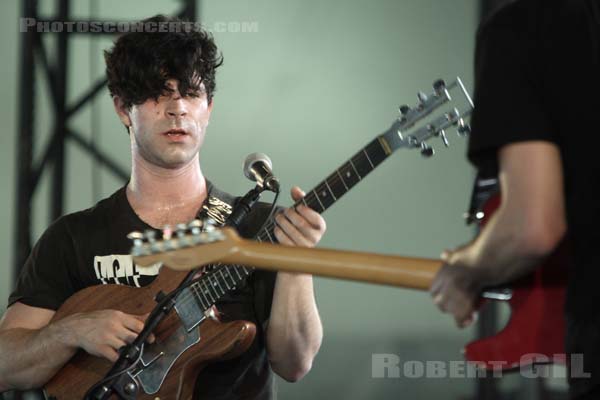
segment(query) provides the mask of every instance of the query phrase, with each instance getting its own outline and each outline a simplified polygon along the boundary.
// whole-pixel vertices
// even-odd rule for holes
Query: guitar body
[[[146,344],[142,361],[152,364],[138,375],[142,388],[147,389],[148,393],[141,389],[137,399],[149,399],[178,400],[191,399],[197,374],[209,362],[233,358],[245,352],[253,341],[256,331],[255,325],[246,321],[235,321],[228,323],[222,323],[210,318],[204,319],[202,323],[188,332],[183,326],[177,313],[173,309],[154,331],[157,340],[152,345]],[[186,272],[176,272],[166,268],[162,268],[159,275],[152,284],[142,288],[138,288],[121,285],[98,285],[81,290],[68,299],[59,309],[51,321],[55,321],[76,313],[107,309],[119,310],[126,313],[139,315],[149,313],[156,304],[154,297],[160,291],[167,293],[175,289],[186,276]],[[90,355],[81,349],[44,387],[45,396],[59,400],[83,398],[88,389],[103,378],[112,366],[108,360]]]
[[[465,346],[464,352],[466,360],[488,370],[509,370],[533,364],[565,363],[564,332],[565,328],[564,307],[566,288],[568,277],[568,246],[564,241],[532,274],[516,282],[512,287],[513,293],[509,303],[511,310],[510,320],[502,330],[493,336],[474,341]],[[484,215],[483,226],[500,204],[499,196],[494,196],[483,207]]]

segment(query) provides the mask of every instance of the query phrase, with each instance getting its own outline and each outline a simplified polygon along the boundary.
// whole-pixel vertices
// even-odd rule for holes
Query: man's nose
[[[170,118],[181,118],[186,116],[187,115],[187,111],[185,107],[182,103],[183,103],[180,98],[179,100],[173,100],[170,105],[166,110],[167,116]]]

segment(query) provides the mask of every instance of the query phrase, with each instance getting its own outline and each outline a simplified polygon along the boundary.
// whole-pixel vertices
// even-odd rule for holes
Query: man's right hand
[[[119,356],[118,349],[134,341],[138,334],[142,331],[147,315],[133,315],[115,310],[100,310],[91,312],[75,314],[56,322],[55,328],[60,329],[65,344],[83,349],[90,354],[105,358],[112,362],[116,361]],[[149,341],[154,341],[151,336]]]

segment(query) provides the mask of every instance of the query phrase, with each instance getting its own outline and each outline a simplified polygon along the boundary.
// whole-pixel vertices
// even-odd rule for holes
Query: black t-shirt
[[[525,141],[539,140],[551,142],[559,147],[563,164],[569,239],[573,252],[566,302],[567,328],[567,352],[583,353],[586,371],[593,371],[593,378],[585,381],[572,380],[574,393],[593,382],[600,382],[600,313],[596,307],[600,302],[600,291],[596,288],[600,275],[595,249],[599,243],[600,201],[591,194],[600,182],[600,164],[597,159],[600,130],[596,121],[600,108],[600,57],[599,48],[600,14],[598,0],[519,0],[500,10],[481,26],[478,33],[475,62],[475,110],[472,117],[472,133],[469,144],[468,156],[484,176],[496,175],[498,168],[497,150],[506,144]]]
[[[61,217],[47,229],[34,247],[18,279],[16,288],[9,298],[9,305],[18,302],[32,306],[56,310],[68,298],[76,292],[89,286],[103,284],[120,284],[140,287],[150,284],[156,277],[159,271],[158,265],[153,268],[137,268],[130,255],[131,241],[125,236],[132,231],[142,231],[152,228],[140,219],[129,204],[124,186],[108,198],[101,201],[92,208]],[[205,399],[271,399],[273,395],[273,379],[266,352],[264,329],[270,313],[276,273],[256,270],[247,280],[244,286],[226,294],[216,304],[222,321],[243,320],[254,322],[257,327],[257,336],[248,351],[233,360],[209,364],[199,375],[196,385],[196,398]],[[237,198],[220,191],[207,181],[208,196],[199,213],[201,217],[209,216],[219,222],[224,222]],[[253,237],[268,215],[269,204],[259,203],[246,218],[240,228],[240,234],[245,237]]]

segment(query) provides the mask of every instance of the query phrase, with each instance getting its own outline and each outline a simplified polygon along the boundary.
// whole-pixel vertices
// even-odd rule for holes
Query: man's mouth
[[[185,130],[181,129],[170,129],[170,130],[163,132],[163,134],[169,136],[174,137],[179,136],[183,136],[188,134]]]

